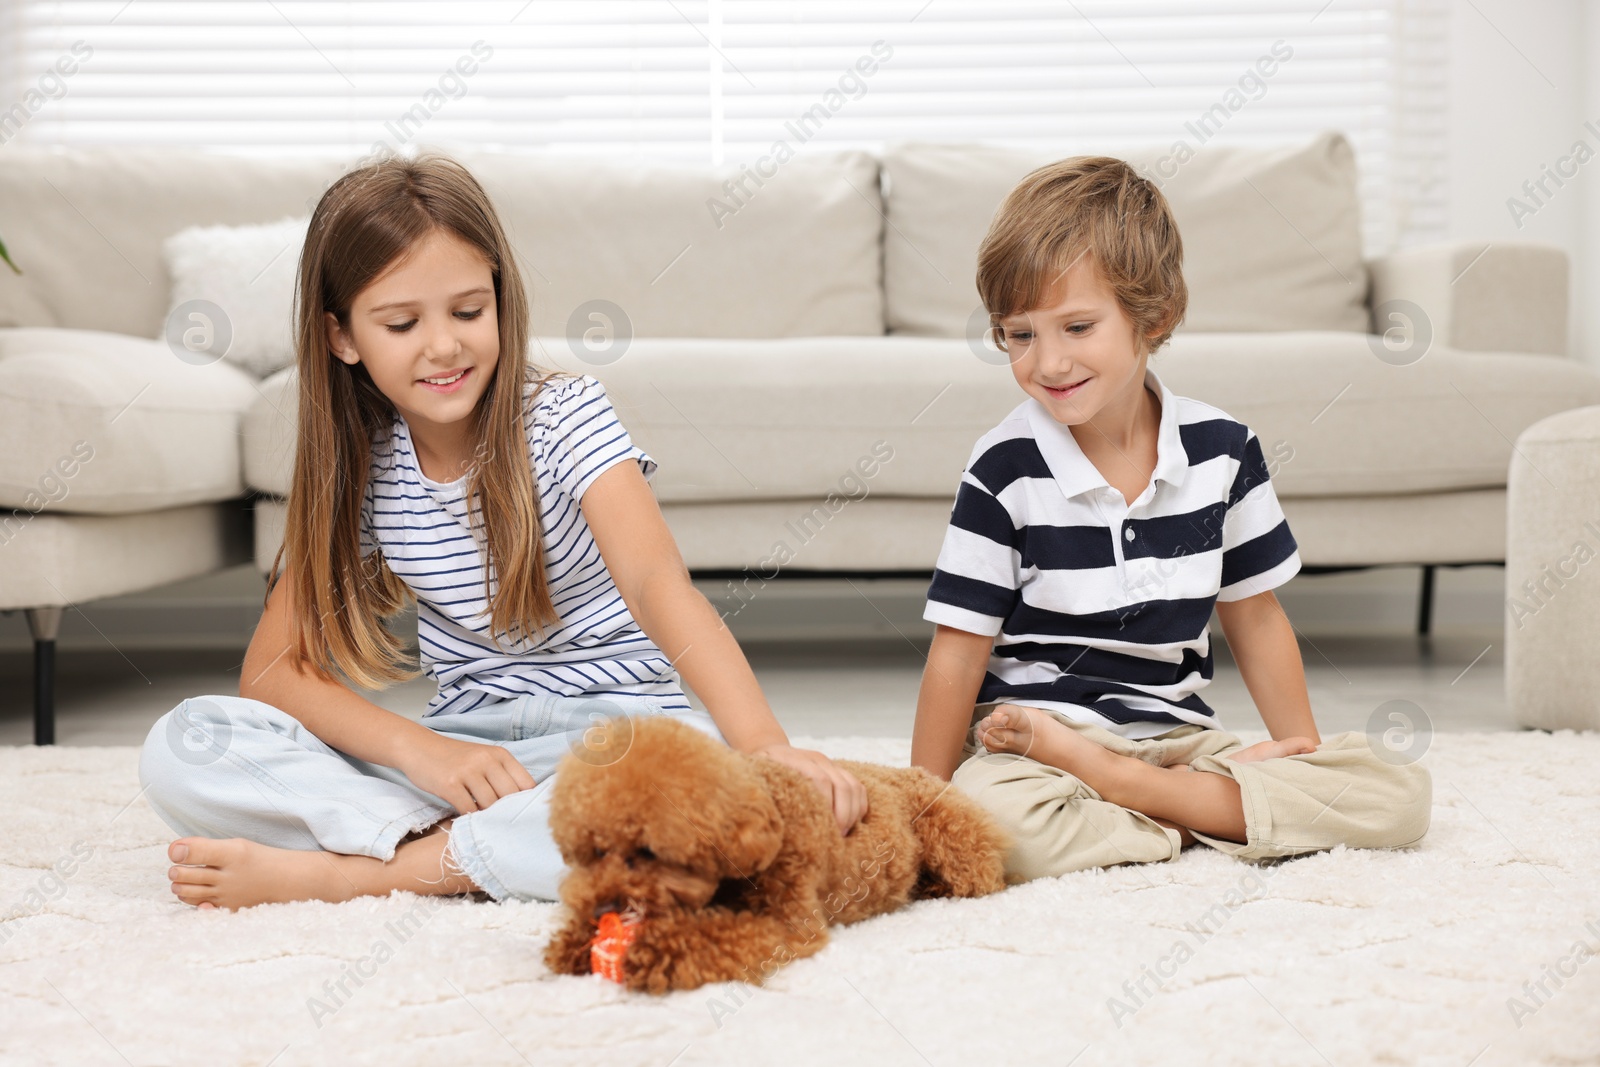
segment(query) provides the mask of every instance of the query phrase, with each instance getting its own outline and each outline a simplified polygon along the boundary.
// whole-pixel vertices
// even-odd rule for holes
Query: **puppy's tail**
[[[914,793],[917,811],[911,825],[922,847],[921,872],[912,896],[919,898],[940,896],[977,897],[1005,889],[1004,858],[1011,843],[1008,836],[974,800],[945,782],[917,768],[918,781]]]

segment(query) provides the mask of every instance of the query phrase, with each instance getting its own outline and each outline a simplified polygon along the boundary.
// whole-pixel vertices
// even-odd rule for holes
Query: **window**
[[[518,0],[452,2],[257,0],[0,0],[1,143],[193,146],[246,153],[363,152],[377,145],[509,148],[737,163],[767,151],[778,138],[836,147],[875,147],[890,139],[985,141],[1085,152],[1214,136],[1219,144],[1299,140],[1327,127],[1344,130],[1359,153],[1369,253],[1444,235],[1445,7],[1442,0],[1240,0],[1197,6],[1177,0],[970,2],[953,0]]]

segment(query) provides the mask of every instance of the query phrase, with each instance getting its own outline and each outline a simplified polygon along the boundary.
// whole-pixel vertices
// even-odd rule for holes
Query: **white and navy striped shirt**
[[[387,439],[376,439],[362,513],[362,555],[378,549],[392,572],[410,587],[418,600],[418,637],[423,668],[439,686],[424,715],[466,712],[487,703],[530,694],[588,695],[635,694],[658,697],[666,708],[689,708],[673,664],[636,624],[608,572],[578,504],[586,490],[604,471],[619,462],[636,460],[647,480],[655,474],[656,462],[634,444],[619,421],[602,385],[592,377],[563,375],[549,379],[529,403],[535,385],[525,389],[524,427],[537,489],[549,592],[561,622],[547,628],[544,638],[497,645],[490,640],[480,540],[470,531],[465,495],[469,476],[445,484],[423,476],[406,421],[397,412]]]
[[[1147,366],[1145,387],[1161,398],[1157,464],[1149,484],[1131,504],[1098,472],[1066,427],[1031,397],[977,443],[960,484],[923,615],[929,621],[996,639],[977,701],[1042,707],[1130,738],[1153,737],[1188,722],[1215,729],[1215,714],[1197,694],[1214,676],[1208,625],[1215,601],[1236,601],[1283,584],[1301,568],[1298,550],[1276,497],[1259,441],[1250,429],[1209,404],[1172,394]]]

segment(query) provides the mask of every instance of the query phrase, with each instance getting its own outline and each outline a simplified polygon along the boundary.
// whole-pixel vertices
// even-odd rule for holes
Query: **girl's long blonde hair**
[[[418,675],[402,640],[382,623],[412,600],[410,589],[388,569],[380,553],[360,556],[360,520],[375,436],[388,436],[395,411],[361,364],[347,365],[331,354],[324,317],[331,312],[348,333],[353,298],[431,231],[446,231],[478,249],[492,270],[501,348],[493,375],[473,415],[478,448],[468,485],[469,512],[480,514],[490,635],[524,640],[558,619],[548,588],[538,500],[524,429],[524,392],[529,383],[540,387],[546,378],[527,361],[529,301],[513,253],[488,196],[465,168],[444,156],[426,155],[413,159],[389,158],[343,174],[323,195],[313,214],[300,259],[295,316],[299,386],[297,443],[284,539],[272,564],[267,597],[287,564],[296,608],[290,618],[291,652],[325,678],[336,668],[355,684],[371,690]]]

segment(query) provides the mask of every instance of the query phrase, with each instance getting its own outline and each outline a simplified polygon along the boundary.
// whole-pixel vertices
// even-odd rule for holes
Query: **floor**
[[[543,945],[566,918],[555,904],[393,894],[344,903],[300,902],[227,913],[197,912],[168,892],[170,830],[154,812],[126,748],[0,747],[0,806],[8,815],[0,859],[0,1063],[39,1065],[385,1064],[559,1065],[871,1064],[877,1067],[1020,1063],[1103,1067],[1144,1065],[1526,1067],[1595,1065],[1600,1025],[1600,964],[1585,964],[1600,933],[1593,888],[1600,883],[1600,837],[1593,832],[1600,733],[1438,733],[1425,756],[1435,804],[1421,845],[1392,851],[1341,848],[1259,867],[1198,845],[1171,862],[1124,865],[1035,880],[979,900],[924,900],[874,920],[832,928],[820,953],[776,969],[763,986],[725,982],[660,998],[627,994],[602,978],[554,976],[542,964]],[[904,739],[856,737],[819,742],[833,757],[902,764],[910,748]],[[864,864],[816,909],[837,909],[871,877]]]
[[[1331,633],[1301,634],[1300,648],[1319,729],[1325,733],[1405,725],[1390,714],[1401,713],[1421,731],[1475,731],[1516,729],[1505,702],[1501,633],[1483,626],[1445,625],[1426,639],[1399,628],[1365,634]],[[792,736],[909,736],[926,644],[921,636],[895,636],[846,641],[745,641],[746,652],[773,707]],[[123,645],[120,650],[72,650],[61,655],[58,685],[57,743],[65,745],[131,745],[141,743],[154,719],[186,697],[214,693],[236,693],[242,649],[144,649]],[[24,652],[0,653],[0,683],[14,698],[0,702],[0,745],[31,744],[30,659]],[[1215,625],[1216,677],[1204,694],[1226,728],[1255,730],[1262,724]],[[425,678],[371,696],[383,706],[414,718],[420,715],[433,691]]]

